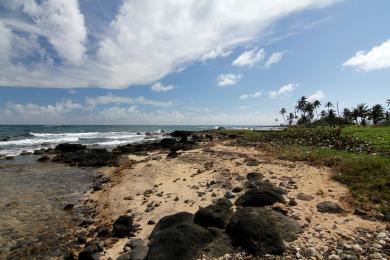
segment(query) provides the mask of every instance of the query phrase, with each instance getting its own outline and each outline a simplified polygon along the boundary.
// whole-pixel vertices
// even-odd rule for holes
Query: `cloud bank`
[[[0,17],[0,64],[3,68],[0,72],[0,86],[24,86],[70,88],[95,86],[115,89],[124,88],[134,84],[149,84],[157,81],[169,74],[181,70],[193,62],[227,56],[229,50],[262,37],[262,32],[279,19],[296,12],[311,8],[319,8],[331,4],[337,0],[300,0],[292,1],[280,0],[270,1],[246,0],[218,1],[203,1],[191,0],[185,1],[169,0],[163,1],[145,0],[141,1],[124,0],[113,20],[107,22],[108,28],[97,32],[94,26],[86,26],[87,14],[80,11],[79,2],[75,0],[4,0],[0,4],[7,14]]]

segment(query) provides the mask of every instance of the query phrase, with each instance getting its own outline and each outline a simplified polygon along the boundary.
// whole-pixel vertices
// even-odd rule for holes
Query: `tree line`
[[[390,113],[389,109],[390,105],[390,99],[386,99],[386,106],[381,104],[375,104],[370,108],[365,102],[354,106],[356,107],[339,109],[338,103],[335,105],[330,101],[326,103],[321,111],[320,110],[322,104],[319,100],[309,101],[307,97],[303,96],[296,102],[293,112],[289,112],[283,107],[279,112],[283,118],[285,125],[307,125],[311,124],[326,125],[347,124],[366,125],[370,123],[377,125],[383,121],[390,122]]]

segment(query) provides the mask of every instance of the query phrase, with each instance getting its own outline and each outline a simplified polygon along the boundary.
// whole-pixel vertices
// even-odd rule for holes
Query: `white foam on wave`
[[[48,139],[29,139],[15,140],[0,142],[0,146],[12,146],[31,145],[35,145],[47,143],[53,143],[72,142],[76,142],[80,139],[76,137],[65,137],[67,138]]]

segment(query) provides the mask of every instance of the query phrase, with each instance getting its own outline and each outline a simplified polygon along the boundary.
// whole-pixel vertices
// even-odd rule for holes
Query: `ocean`
[[[160,138],[165,134],[177,130],[185,130],[198,131],[222,127],[236,129],[268,130],[276,128],[275,126],[249,126],[231,125],[227,126],[209,125],[111,125],[0,125],[0,155],[14,156],[18,155],[24,151],[30,152],[44,148],[51,148],[60,143],[80,143],[88,146],[110,148],[119,145],[130,143],[141,142],[147,139]]]

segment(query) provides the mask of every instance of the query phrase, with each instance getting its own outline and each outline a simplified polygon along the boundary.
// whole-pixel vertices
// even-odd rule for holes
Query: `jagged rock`
[[[124,215],[122,216],[120,216],[113,224],[113,228],[112,232],[113,236],[121,238],[127,236],[133,229],[133,218],[132,216]]]
[[[340,207],[337,203],[329,201],[325,201],[317,204],[317,210],[322,213],[334,213],[332,214],[343,213],[344,211],[344,209]]]
[[[281,255],[284,251],[284,244],[282,239],[276,228],[273,226],[275,225],[271,219],[263,216],[250,208],[239,208],[236,213],[232,216],[226,229],[227,234],[230,236],[234,245],[242,248],[255,256],[261,256],[266,254]]]
[[[194,221],[195,223],[204,227],[211,227],[224,228],[227,224],[231,215],[231,211],[230,208],[222,205],[217,205],[213,204],[206,207],[199,209],[195,214]]]

